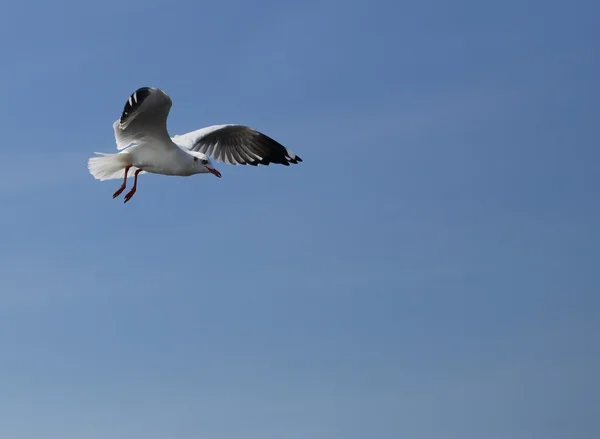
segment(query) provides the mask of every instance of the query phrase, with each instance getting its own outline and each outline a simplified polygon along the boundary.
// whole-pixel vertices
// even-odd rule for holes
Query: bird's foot
[[[117,197],[125,190],[126,186],[124,185],[122,185],[118,190],[114,192],[113,197],[113,199]]]
[[[135,193],[136,191],[136,189],[134,188],[128,192],[125,196],[124,199],[124,203],[127,203]]]

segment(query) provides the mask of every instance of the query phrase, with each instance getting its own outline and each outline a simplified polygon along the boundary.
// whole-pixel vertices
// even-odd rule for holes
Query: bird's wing
[[[168,95],[158,88],[143,87],[136,90],[129,98],[125,105],[120,118],[114,122],[113,126],[117,149],[122,150],[134,143],[140,143],[145,140],[152,139],[164,142],[168,145],[171,144],[167,128],[167,118],[172,105],[172,101]]]
[[[301,158],[279,143],[266,135],[246,126],[234,124],[227,124],[223,125],[214,125],[181,135],[174,136],[170,139],[180,146],[193,151],[197,151],[224,163],[256,166],[260,164],[265,165],[272,163],[281,164],[287,166],[291,163],[295,164],[302,162]]]

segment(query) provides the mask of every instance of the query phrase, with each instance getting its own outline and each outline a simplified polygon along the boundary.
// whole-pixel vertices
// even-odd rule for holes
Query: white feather
[[[128,153],[106,154],[95,152],[99,156],[89,158],[88,163],[88,170],[93,177],[101,181],[113,179],[120,179],[124,178],[125,168],[131,164],[131,158]],[[131,167],[128,172],[128,178],[133,177],[137,167]],[[140,174],[146,173],[145,171],[141,171]]]

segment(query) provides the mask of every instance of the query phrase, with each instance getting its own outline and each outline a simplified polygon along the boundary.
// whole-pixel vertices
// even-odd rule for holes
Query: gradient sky
[[[0,5],[2,158],[0,184],[0,437],[8,439],[296,439],[321,438],[592,439],[600,433],[600,274],[599,129],[600,111],[600,6],[597,1],[440,1],[170,2],[166,0],[71,2],[4,2]],[[120,183],[95,181],[85,167],[93,151],[115,152],[112,126],[130,93],[142,85],[162,87],[174,99],[168,126],[172,135],[219,123],[245,123],[274,137],[305,159],[301,165],[251,168],[217,164],[224,178],[203,175],[184,178],[143,175],[136,196],[127,204],[110,197]]]

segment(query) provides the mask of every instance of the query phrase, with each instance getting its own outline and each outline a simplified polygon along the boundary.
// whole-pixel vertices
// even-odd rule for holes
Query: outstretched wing
[[[125,105],[120,118],[114,122],[113,126],[117,149],[121,150],[129,146],[134,142],[138,143],[146,139],[151,138],[168,142],[169,136],[167,129],[167,118],[172,105],[172,101],[168,95],[159,88],[143,87],[136,90],[129,98]]]
[[[170,139],[180,146],[193,151],[198,151],[222,163],[258,166],[258,164],[267,165],[274,163],[289,166],[290,163],[295,164],[302,162],[301,158],[270,137],[244,125],[230,124],[216,125],[207,127],[181,135],[174,136]]]

